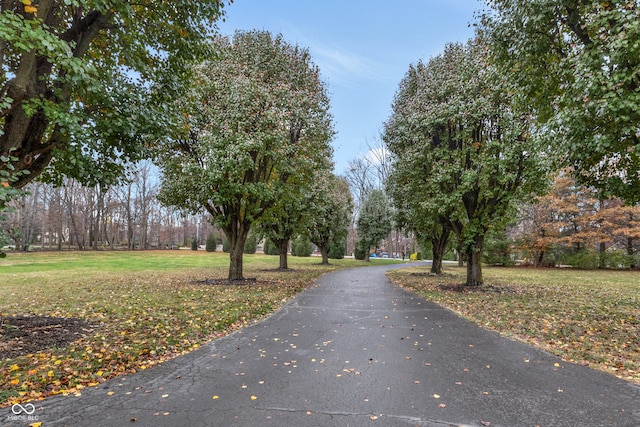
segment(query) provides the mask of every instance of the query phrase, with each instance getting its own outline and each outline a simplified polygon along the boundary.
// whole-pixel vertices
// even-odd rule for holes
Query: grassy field
[[[334,261],[331,267],[320,266],[318,258],[290,258],[291,272],[276,272],[278,257],[248,254],[245,258],[245,277],[256,277],[255,285],[225,285],[206,283],[205,280],[226,278],[228,264],[228,254],[183,250],[178,251],[122,252],[61,252],[20,254],[12,253],[0,263],[0,314],[6,318],[25,315],[80,319],[84,322],[81,337],[71,342],[0,360],[0,407],[57,394],[79,394],[85,387],[97,385],[109,378],[142,370],[178,355],[194,350],[204,343],[251,323],[274,311],[326,271],[365,264],[354,260]],[[485,286],[476,290],[460,292],[455,285],[464,282],[464,270],[449,266],[442,276],[430,276],[424,267],[389,272],[393,281],[488,328],[555,353],[567,360],[586,364],[640,385],[640,272],[586,271],[552,269],[484,268]],[[0,353],[7,341],[0,335]],[[374,260],[376,264],[392,260]]]
[[[585,271],[565,269],[483,268],[485,285],[479,289],[462,291],[458,285],[465,282],[465,270],[457,267],[446,267],[443,276],[430,275],[425,268],[412,268],[388,273],[393,282],[452,310],[484,327],[559,355],[565,360],[584,364],[640,385],[640,273],[636,271]]]
[[[179,251],[111,252],[49,252],[25,254],[12,253],[0,262],[0,314],[5,317],[30,315],[81,319],[87,322],[82,330],[84,336],[72,343],[0,360],[0,405],[37,399],[56,394],[78,394],[84,387],[96,385],[111,377],[138,371],[197,348],[202,344],[257,320],[278,309],[295,294],[304,289],[323,273],[337,268],[364,264],[353,260],[332,260],[332,267],[320,266],[318,258],[290,258],[291,272],[271,271],[278,266],[278,256],[245,255],[245,277],[258,279],[252,285],[222,285],[202,282],[213,279],[225,279],[228,267],[228,254],[184,250]],[[42,333],[55,332],[44,327]],[[5,323],[3,333],[11,326]],[[4,347],[11,346],[5,338]]]

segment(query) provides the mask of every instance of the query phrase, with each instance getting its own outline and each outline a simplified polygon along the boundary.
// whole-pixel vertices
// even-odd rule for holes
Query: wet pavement
[[[392,266],[375,266],[332,272],[266,320],[208,344],[198,350],[139,373],[110,380],[97,387],[84,389],[81,396],[58,396],[34,403],[36,409],[30,420],[9,420],[11,407],[0,412],[0,425],[27,426],[36,419],[43,427],[56,426],[358,426],[482,426],[505,427],[597,426],[640,427],[640,387],[585,367],[567,363],[554,356],[484,330],[438,306],[392,285],[383,275]]]

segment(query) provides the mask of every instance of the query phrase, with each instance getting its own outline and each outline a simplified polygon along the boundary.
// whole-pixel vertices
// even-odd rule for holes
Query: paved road
[[[56,397],[37,404],[36,414],[44,426],[295,426],[531,426],[595,426],[640,427],[640,388],[601,373],[567,363],[550,355],[483,330],[437,306],[393,286],[384,278],[385,266],[340,271],[326,276],[316,286],[301,294],[273,316],[260,323],[206,345],[199,350],[137,374],[109,381],[96,388],[85,389],[81,397]],[[9,420],[9,426],[29,424]]]

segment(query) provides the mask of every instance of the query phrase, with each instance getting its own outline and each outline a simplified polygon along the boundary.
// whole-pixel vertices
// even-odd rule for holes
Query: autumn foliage
[[[638,251],[640,247],[640,206],[630,206],[618,199],[604,199],[593,189],[578,184],[567,174],[559,174],[555,181],[555,187],[551,193],[538,198],[536,202],[521,209],[522,220],[516,228],[517,245],[522,251],[526,260],[536,266],[567,264],[582,267],[601,267],[611,268],[632,267],[638,265]]]

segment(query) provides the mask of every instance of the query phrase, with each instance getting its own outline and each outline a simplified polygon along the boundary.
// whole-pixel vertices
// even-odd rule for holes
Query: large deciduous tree
[[[467,286],[482,285],[481,258],[485,234],[489,228],[499,226],[512,202],[544,189],[546,173],[534,139],[530,138],[528,116],[518,111],[511,102],[512,98],[504,86],[504,78],[488,62],[484,45],[478,39],[465,44],[448,44],[443,53],[430,59],[426,64],[421,62],[411,66],[396,95],[392,115],[385,126],[384,140],[396,158],[395,166],[398,170],[395,185],[405,186],[402,209],[413,211],[409,219],[424,216],[424,223],[413,221],[413,227],[429,226],[452,230],[458,237],[467,261]],[[430,230],[422,230],[424,236]]]
[[[640,62],[640,9],[637,1],[621,0],[604,1],[596,0],[486,0],[491,9],[482,16],[484,27],[492,41],[492,50],[501,68],[509,73],[516,89],[535,110],[536,119],[561,161],[574,170],[576,176],[582,183],[600,188],[603,194],[621,197],[632,203],[640,201]]]
[[[625,266],[635,266],[640,233],[640,206],[627,206],[619,199],[605,199],[593,189],[578,184],[570,175],[570,171],[563,171],[556,177],[553,191],[536,199],[533,203],[523,205],[520,209],[520,220],[514,234],[520,247],[525,253],[526,258],[535,265],[552,265],[565,256],[582,252],[598,251],[600,268],[606,266],[606,253],[609,249],[624,251],[626,257]]]
[[[330,141],[333,135],[332,118],[329,112],[329,101],[317,67],[312,62],[307,50],[287,43],[280,35],[274,36],[264,31],[236,32],[232,39],[221,38],[217,40],[218,58],[196,66],[192,89],[185,94],[179,102],[184,107],[184,123],[172,137],[161,142],[160,161],[163,171],[161,197],[162,202],[196,212],[204,208],[224,232],[230,245],[229,280],[243,279],[242,252],[250,226],[290,190],[289,185],[325,166],[332,155]]]
[[[347,180],[342,177],[337,177],[331,174],[327,174],[318,177],[315,193],[310,204],[307,222],[307,231],[311,241],[318,247],[322,257],[322,264],[329,264],[329,251],[331,246],[343,244],[347,236],[353,210],[353,201]]]
[[[140,157],[142,137],[154,132],[157,125],[172,121],[166,116],[162,97],[173,97],[177,81],[185,77],[189,61],[212,51],[208,39],[212,26],[222,13],[223,3],[218,0],[167,2],[144,0],[137,2],[113,0],[100,1],[86,0],[2,0],[0,4],[0,182],[0,190],[10,187],[21,188],[36,177],[52,162],[57,170],[91,184],[104,183],[123,171],[122,161]],[[152,85],[162,86],[162,90],[150,91]]]
[[[388,236],[392,228],[392,216],[390,202],[383,190],[373,189],[365,198],[360,209],[357,221],[358,244],[365,252],[365,260],[369,262],[369,253],[371,248],[377,246],[381,240]]]

